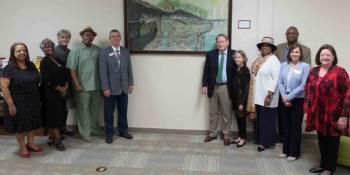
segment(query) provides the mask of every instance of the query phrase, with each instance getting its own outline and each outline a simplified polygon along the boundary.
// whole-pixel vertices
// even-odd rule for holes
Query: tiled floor
[[[31,159],[24,159],[17,156],[17,148],[14,136],[0,136],[0,175],[10,175],[14,174],[23,175],[31,174],[36,175],[64,175],[68,174],[77,175],[88,175],[92,174],[101,175],[109,174],[118,175],[231,175],[253,175],[257,174],[266,175],[303,175],[308,174],[308,168],[318,165],[319,157],[316,140],[310,139],[303,140],[302,151],[302,155],[297,161],[289,162],[285,159],[277,158],[282,146],[278,143],[274,149],[270,149],[260,153],[256,151],[256,145],[249,143],[241,149],[231,145],[227,147],[223,146],[222,140],[216,140],[209,143],[203,143],[204,135],[198,135],[168,134],[148,133],[134,133],[134,140],[127,140],[116,136],[113,144],[105,144],[103,138],[94,137],[90,144],[76,137],[70,137],[65,140],[67,151],[61,152],[47,146],[45,137],[37,137],[36,140],[46,150],[42,153],[32,153]],[[341,175],[350,175],[350,168],[338,166],[336,174]],[[101,170],[106,169],[104,172],[96,172],[97,167],[102,167]]]

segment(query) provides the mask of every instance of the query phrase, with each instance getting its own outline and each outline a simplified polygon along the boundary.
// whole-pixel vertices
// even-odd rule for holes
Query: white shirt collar
[[[117,48],[112,45],[111,46],[114,52],[116,52],[116,50],[119,50],[119,54],[120,52],[120,46]]]

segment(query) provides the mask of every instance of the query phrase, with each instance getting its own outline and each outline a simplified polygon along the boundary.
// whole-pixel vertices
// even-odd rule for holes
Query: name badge
[[[109,53],[109,56],[113,56],[116,55],[112,52],[113,53]]]
[[[301,71],[296,69],[295,68],[294,73],[299,74],[301,74]]]

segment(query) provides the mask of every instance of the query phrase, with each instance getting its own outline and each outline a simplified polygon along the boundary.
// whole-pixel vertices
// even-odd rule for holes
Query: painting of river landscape
[[[231,0],[124,0],[125,10],[125,23],[126,45],[132,53],[164,53],[168,52],[175,53],[203,53],[215,48],[215,37],[221,33],[228,35],[230,39],[231,11]]]

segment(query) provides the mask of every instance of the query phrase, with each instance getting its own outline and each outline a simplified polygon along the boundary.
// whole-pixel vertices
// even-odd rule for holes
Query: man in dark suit
[[[234,65],[232,56],[234,55],[234,51],[228,48],[229,44],[229,38],[223,34],[219,34],[216,38],[217,49],[207,52],[203,74],[202,85],[202,93],[207,95],[209,98],[209,133],[203,142],[209,142],[213,140],[217,139],[217,128],[219,119],[223,118],[222,128],[222,132],[224,136],[224,145],[228,146],[230,143],[229,135],[232,122],[232,105],[231,98],[232,100],[233,82],[233,71]]]
[[[117,104],[118,116],[118,123],[119,135],[128,139],[132,139],[134,137],[128,133],[127,114],[128,97],[128,93],[131,94],[134,86],[132,68],[129,51],[125,47],[120,46],[121,36],[120,32],[116,29],[110,30],[109,38],[111,45],[101,50],[99,58],[99,66],[101,85],[104,97],[104,117],[106,138],[105,142],[109,144],[113,142],[114,128],[114,120],[113,113]]]

